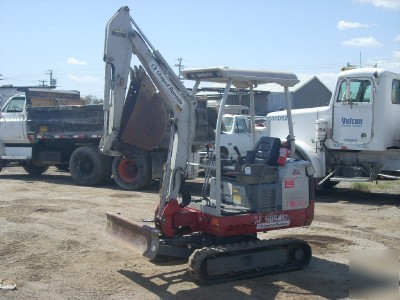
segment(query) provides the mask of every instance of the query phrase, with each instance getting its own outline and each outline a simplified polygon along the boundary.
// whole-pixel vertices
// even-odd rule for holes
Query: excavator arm
[[[190,94],[158,51],[152,45],[131,17],[128,7],[121,7],[109,21],[106,28],[106,36],[104,53],[105,69],[105,83],[104,100],[105,122],[104,135],[100,147],[100,151],[108,155],[116,156],[121,155],[117,145],[121,136],[121,131],[123,111],[127,89],[128,78],[132,54],[137,57],[147,74],[141,74],[143,69],[136,69],[135,76],[150,78],[150,83],[154,85],[169,109],[170,123],[171,127],[169,153],[164,173],[161,195],[160,212],[169,199],[177,199],[181,183],[184,178],[188,160],[195,133],[195,113],[196,103],[193,96],[197,88],[198,82]],[[146,95],[145,91],[138,95]]]

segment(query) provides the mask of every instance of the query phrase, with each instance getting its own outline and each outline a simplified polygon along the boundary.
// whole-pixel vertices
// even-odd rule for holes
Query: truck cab
[[[316,171],[315,176],[320,184],[328,180],[333,182],[346,181],[365,181],[376,180],[378,176],[399,179],[400,175],[400,121],[400,74],[377,68],[362,68],[344,71],[339,74],[334,92],[328,106],[292,110],[293,123],[296,133],[296,143],[297,155],[312,162]],[[274,112],[267,115],[267,129],[268,135],[282,138],[288,133],[284,126],[287,122],[286,111]]]
[[[222,118],[221,138],[220,143],[221,148],[221,152],[225,156],[229,158],[236,158],[238,155],[234,149],[235,145],[238,149],[242,157],[246,156],[247,151],[252,150],[254,146],[253,143],[253,138],[251,134],[251,121],[249,115],[224,114]],[[255,133],[256,137],[255,140],[258,140],[262,136],[266,135],[266,127],[255,126]],[[206,149],[202,148],[200,150],[200,160],[202,161],[207,155]],[[214,151],[213,144],[209,144],[209,149],[212,153]]]
[[[223,122],[221,138],[221,145],[224,150],[224,153],[230,156],[238,156],[233,148],[235,145],[239,150],[242,155],[245,155],[246,151],[253,149],[253,144],[252,140],[251,129],[248,125],[247,118],[243,115],[235,115],[227,114],[222,117]]]
[[[17,94],[19,95],[12,96],[5,104],[1,110],[0,119],[0,141],[5,144],[8,143],[29,143],[26,132],[26,98],[24,94]]]

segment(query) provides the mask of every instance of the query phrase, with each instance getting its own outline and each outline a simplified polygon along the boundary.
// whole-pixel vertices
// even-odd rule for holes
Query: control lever
[[[243,164],[244,162],[243,157],[242,157],[240,152],[237,146],[234,146],[233,148],[236,153],[238,157],[238,164]]]

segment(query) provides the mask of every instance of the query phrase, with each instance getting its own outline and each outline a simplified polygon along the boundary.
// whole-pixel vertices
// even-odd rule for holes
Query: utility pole
[[[38,86],[46,87],[45,86],[45,82],[48,82],[45,80],[40,80],[38,81],[42,84]]]
[[[184,65],[182,63],[183,59],[184,58],[180,57],[177,59],[178,63],[174,65],[176,66],[174,67],[178,67],[178,74],[177,74],[179,79],[183,79],[182,75],[181,77],[181,72],[183,71]]]
[[[50,84],[50,86],[54,86],[56,85],[56,81],[53,77],[53,72],[52,70],[48,70],[49,72],[45,74],[48,75],[50,76],[49,82]]]

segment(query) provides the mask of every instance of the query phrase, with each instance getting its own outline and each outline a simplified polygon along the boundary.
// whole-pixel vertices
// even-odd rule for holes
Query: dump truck
[[[111,165],[112,159],[99,153],[98,146],[102,136],[103,120],[103,114],[102,105],[85,105],[78,91],[66,91],[28,88],[10,98],[1,109],[0,118],[0,170],[4,167],[21,165],[28,174],[37,176],[43,173],[52,165],[62,170],[69,170],[74,181],[80,185],[94,186],[107,182],[111,176]]]
[[[79,91],[67,91],[32,88],[25,88],[18,94],[11,97],[1,109],[0,118],[0,172],[3,167],[22,166],[27,173],[36,176],[44,173],[50,166],[54,166],[61,170],[69,170],[75,183],[87,186],[94,186],[103,184],[108,182],[112,176],[120,188],[127,190],[138,190],[150,185],[156,179],[161,178],[162,166],[167,159],[168,135],[163,132],[164,140],[153,143],[154,137],[151,133],[153,126],[154,115],[139,116],[141,121],[146,120],[146,126],[141,128],[134,127],[132,120],[138,119],[138,115],[132,116],[126,115],[131,121],[129,134],[135,133],[144,135],[151,144],[150,148],[142,149],[136,148],[135,155],[114,158],[101,154],[98,149],[103,134],[104,118],[103,105],[88,105],[81,99]],[[187,173],[188,178],[198,177],[198,166],[194,163]],[[190,156],[193,163],[199,162],[199,152],[195,149]],[[199,114],[203,111],[199,108]]]

